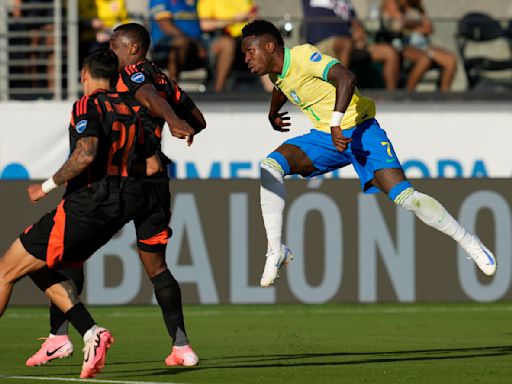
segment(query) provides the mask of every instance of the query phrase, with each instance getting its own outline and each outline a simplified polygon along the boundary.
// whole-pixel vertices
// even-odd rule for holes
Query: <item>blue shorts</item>
[[[366,193],[375,193],[380,190],[370,184],[376,170],[387,168],[402,168],[391,143],[386,134],[375,119],[369,119],[351,129],[343,130],[343,135],[352,139],[345,151],[341,152],[334,146],[330,133],[313,129],[307,134],[293,138],[284,142],[298,147],[309,157],[317,170],[308,176],[309,178],[336,170],[352,164],[360,179],[362,189]],[[276,159],[279,163],[285,158],[277,152],[273,152],[268,156]]]

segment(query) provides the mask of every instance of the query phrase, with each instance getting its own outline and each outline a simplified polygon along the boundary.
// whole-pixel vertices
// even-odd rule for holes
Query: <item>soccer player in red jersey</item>
[[[147,274],[153,284],[156,299],[161,309],[168,332],[173,342],[172,352],[165,360],[166,364],[172,366],[178,365],[193,366],[198,363],[198,357],[190,346],[185,328],[179,284],[169,270],[165,260],[165,252],[168,240],[172,233],[168,226],[171,217],[169,183],[167,172],[162,166],[169,161],[161,151],[161,131],[166,121],[174,137],[185,138],[191,145],[194,135],[204,129],[206,125],[203,115],[189,96],[181,89],[175,81],[171,80],[146,58],[150,40],[147,30],[139,24],[129,23],[116,28],[111,40],[111,48],[119,58],[120,72],[117,90],[128,99],[131,98],[142,122],[144,133],[144,150],[147,158],[147,173],[152,175],[142,180],[146,205],[145,214],[134,220],[136,230],[138,252]],[[50,339],[58,340],[59,345],[71,345],[67,333],[67,319],[53,304],[50,309]],[[27,360],[27,365],[42,365],[52,360],[54,356],[47,356],[48,345],[43,344],[39,350]],[[75,271],[65,271],[78,287],[83,287],[83,273]]]
[[[27,274],[62,312],[84,338],[84,360],[80,378],[94,377],[104,366],[107,351],[114,340],[110,331],[97,325],[80,300],[75,285],[57,270],[66,267],[79,268],[95,251],[103,245],[126,223],[139,216],[144,209],[144,196],[139,179],[131,176],[131,165],[138,155],[137,139],[142,128],[135,111],[119,95],[108,90],[117,76],[118,58],[109,50],[100,50],[86,57],[81,75],[85,95],[74,104],[69,128],[70,144],[70,156],[61,168],[51,177],[43,183],[29,186],[28,193],[31,201],[36,202],[44,197],[57,186],[67,184],[63,199],[56,209],[42,217],[37,223],[28,227],[0,258],[0,315],[5,312],[14,284]],[[67,346],[63,346],[47,351],[51,355],[55,355]]]

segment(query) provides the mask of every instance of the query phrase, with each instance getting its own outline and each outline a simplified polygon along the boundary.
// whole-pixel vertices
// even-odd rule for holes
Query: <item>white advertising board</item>
[[[504,103],[466,102],[423,103],[417,102],[377,103],[377,119],[386,131],[409,177],[433,178],[454,177],[510,177],[512,173],[512,158],[508,152],[512,139],[512,108]],[[310,128],[309,121],[294,107],[289,104],[292,124],[291,131],[287,133],[273,131],[267,120],[268,103],[262,102],[238,102],[232,103],[204,102],[199,104],[205,115],[208,125],[207,129],[195,138],[195,143],[188,148],[184,141],[177,140],[164,134],[164,151],[174,162],[173,175],[181,179],[208,178],[257,178],[259,174],[259,161],[286,139],[308,132]],[[67,129],[72,102],[9,102],[0,104],[0,113],[4,117],[0,131],[0,179],[46,179],[57,170],[69,154]],[[356,177],[350,166],[325,177]]]

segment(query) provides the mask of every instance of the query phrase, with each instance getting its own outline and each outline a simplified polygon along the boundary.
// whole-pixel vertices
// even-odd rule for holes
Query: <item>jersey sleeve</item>
[[[320,53],[314,46],[307,44],[300,47],[302,50],[298,56],[302,66],[305,75],[311,75],[322,79],[327,82],[327,75],[330,68],[334,65],[339,63],[339,60],[335,59],[330,56]]]
[[[154,76],[150,67],[146,61],[142,63],[134,64],[126,66],[121,72],[118,81],[116,88],[117,92],[130,92],[133,96],[140,87],[146,84],[152,84],[154,81]]]
[[[73,107],[70,125],[70,138],[75,141],[80,139],[80,138],[92,136],[97,137],[100,135],[101,125],[101,111],[97,106],[94,98],[88,96],[84,96],[73,105]]]

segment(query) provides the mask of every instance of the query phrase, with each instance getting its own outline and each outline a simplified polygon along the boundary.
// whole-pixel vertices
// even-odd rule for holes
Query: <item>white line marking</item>
[[[456,306],[452,307],[448,306],[410,306],[407,304],[388,307],[375,307],[371,304],[361,304],[360,308],[346,308],[342,305],[339,307],[326,308],[310,306],[306,308],[295,308],[291,307],[285,308],[279,305],[277,309],[268,308],[260,309],[256,308],[245,311],[227,308],[217,309],[205,309],[185,308],[187,317],[213,317],[230,315],[243,317],[248,316],[289,315],[299,315],[303,314],[320,315],[340,314],[340,315],[363,314],[407,314],[430,313],[467,313],[490,312],[512,312],[512,305],[485,305],[487,304],[461,307]],[[122,311],[115,311],[107,313],[101,313],[101,316],[113,318],[136,318],[161,317],[160,311],[151,312],[127,309]],[[17,311],[15,309],[7,312],[3,318],[47,318],[48,314],[47,312],[36,313],[23,311]]]
[[[33,380],[52,381],[76,382],[99,383],[125,384],[162,384],[162,382],[140,381],[129,381],[119,380],[97,379],[90,378],[88,379],[71,378],[53,377],[45,377],[23,376],[12,376],[0,375],[0,378],[5,379]],[[173,383],[165,382],[168,384],[180,384],[178,383]]]

